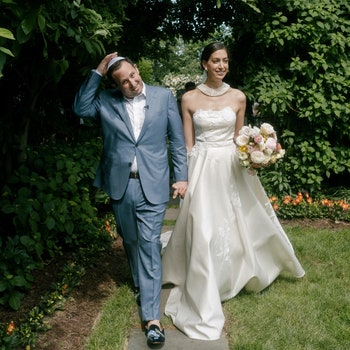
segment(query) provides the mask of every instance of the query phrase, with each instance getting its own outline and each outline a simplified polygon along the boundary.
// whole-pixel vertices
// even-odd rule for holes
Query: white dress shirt
[[[146,103],[146,91],[145,84],[143,84],[143,89],[140,95],[137,96],[132,99],[127,99],[129,98],[124,97],[126,101],[126,108],[129,116],[133,130],[136,141],[137,140],[141,131],[144,122],[145,116],[145,112],[147,108]],[[138,170],[136,158],[135,156],[131,169],[132,172],[136,172]]]

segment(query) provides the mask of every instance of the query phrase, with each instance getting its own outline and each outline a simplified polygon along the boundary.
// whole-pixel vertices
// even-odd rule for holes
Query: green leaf
[[[0,280],[0,292],[2,292],[6,290],[7,289],[9,285],[7,281],[5,280]]]
[[[17,310],[18,310],[19,307],[22,299],[24,295],[24,294],[17,291],[13,291],[9,299],[9,304],[12,309]]]
[[[90,41],[86,39],[83,39],[83,42],[87,51],[87,52],[92,53],[93,51]]]
[[[282,47],[284,45],[284,41],[283,38],[277,38],[277,40]]]
[[[11,283],[13,286],[22,287],[26,286],[28,284],[26,280],[23,276],[18,276],[14,277],[11,281]]]
[[[27,17],[22,21],[21,26],[22,29],[25,34],[28,35],[34,30],[35,26],[35,22],[34,22],[32,17]]]
[[[56,162],[57,170],[62,170],[64,168],[64,164],[63,160],[60,159]]]
[[[20,242],[25,246],[27,247],[30,246],[33,241],[29,236],[21,236],[20,238]]]
[[[15,40],[15,38],[10,30],[9,30],[5,28],[0,28],[0,37],[7,38],[5,39]]]
[[[67,30],[67,33],[68,37],[73,37],[75,33],[73,29],[69,27]]]
[[[48,217],[50,218],[47,218],[45,223],[48,229],[51,230],[55,227],[56,223],[54,219],[52,217]]]
[[[276,103],[272,103],[271,109],[274,114],[277,112],[277,107]]]
[[[45,17],[40,14],[38,16],[38,24],[41,32],[45,32],[44,31],[46,25],[46,21]]]
[[[15,206],[11,204],[4,204],[1,209],[3,213],[7,214],[14,213],[15,211]]]
[[[241,0],[249,6],[255,11],[258,13],[261,13],[261,10],[257,7],[255,5],[255,1],[249,0]]]
[[[74,229],[74,225],[72,221],[68,221],[70,222],[66,222],[64,226],[66,230],[67,233],[72,234],[72,233]]]
[[[35,251],[39,257],[40,256],[41,256],[43,252],[44,248],[42,244],[40,243],[36,243],[35,246]]]
[[[28,41],[30,37],[30,32],[29,34],[25,34],[22,28],[23,27],[19,27],[17,28],[17,32],[16,34],[17,40],[19,44],[23,44]]]
[[[6,54],[7,55],[14,57],[15,57],[15,56],[10,50],[0,46],[0,51]]]

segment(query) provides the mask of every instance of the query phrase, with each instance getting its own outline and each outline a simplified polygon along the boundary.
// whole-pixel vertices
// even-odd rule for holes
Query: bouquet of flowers
[[[259,127],[243,126],[239,133],[239,135],[236,139],[237,151],[240,163],[242,166],[246,167],[251,174],[256,174],[257,168],[266,167],[284,157],[285,152],[280,143],[277,142],[277,136],[273,126],[268,123],[263,123],[259,129]]]

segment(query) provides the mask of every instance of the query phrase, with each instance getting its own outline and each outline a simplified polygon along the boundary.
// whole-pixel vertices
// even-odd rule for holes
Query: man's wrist
[[[91,70],[95,72],[102,77],[103,75],[96,69]]]

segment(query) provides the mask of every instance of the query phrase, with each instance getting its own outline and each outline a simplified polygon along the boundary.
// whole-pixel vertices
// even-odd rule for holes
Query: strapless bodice
[[[204,110],[200,109],[195,112],[193,116],[196,143],[206,142],[209,143],[231,143],[232,145],[234,135],[236,118],[236,113],[229,107],[227,107],[219,111],[213,110]]]

